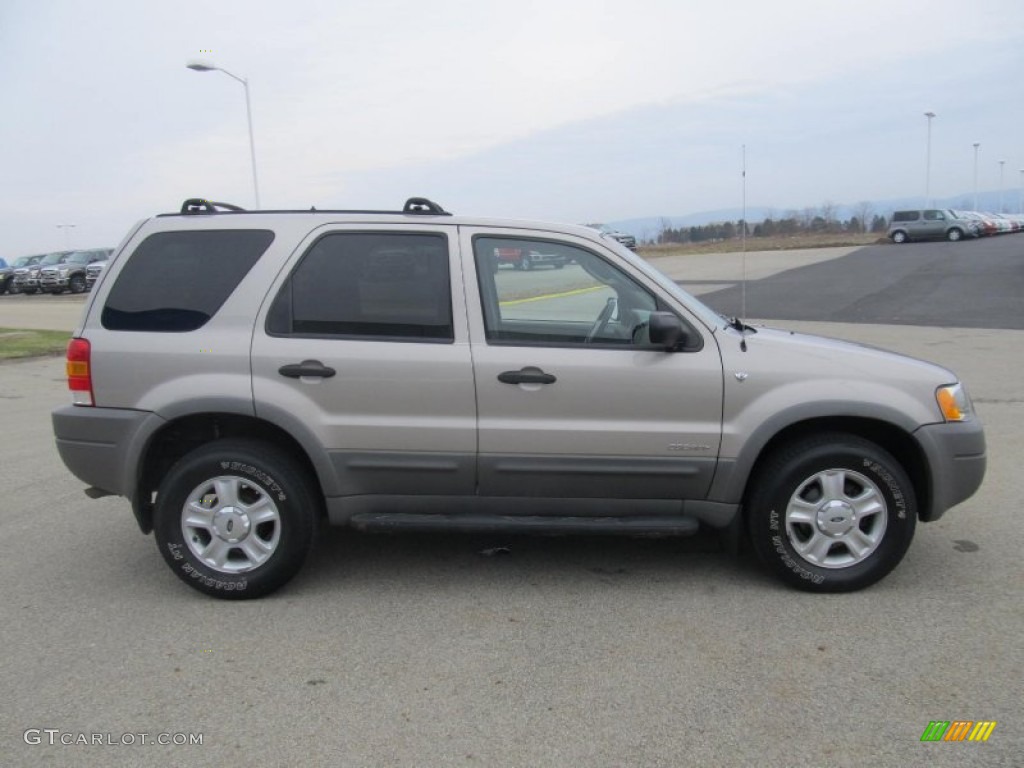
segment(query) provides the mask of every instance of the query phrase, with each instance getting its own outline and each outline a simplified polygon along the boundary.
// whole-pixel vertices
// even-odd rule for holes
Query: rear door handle
[[[497,377],[500,382],[510,384],[522,384],[526,383],[539,384],[549,384],[557,382],[556,376],[543,372],[540,368],[529,366],[517,371],[508,371],[500,373]]]
[[[325,366],[319,360],[306,360],[297,364],[288,364],[279,368],[279,373],[284,376],[291,378],[314,377],[328,378],[333,377],[336,373],[335,369]]]

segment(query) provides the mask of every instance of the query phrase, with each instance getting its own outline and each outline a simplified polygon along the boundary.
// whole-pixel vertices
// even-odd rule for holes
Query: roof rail
[[[192,198],[185,200],[181,207],[181,214],[215,213],[219,209],[235,212],[240,212],[246,210],[238,206],[228,203],[211,201],[198,198]]]
[[[412,197],[406,201],[401,211],[367,210],[319,210],[312,206],[309,210],[259,211],[250,211],[233,204],[213,201],[201,198],[192,198],[185,200],[180,209],[180,214],[189,215],[211,214],[223,212],[264,213],[302,213],[306,212],[319,213],[378,214],[431,215],[452,216],[437,203],[422,197]],[[176,215],[174,214],[159,214],[163,215]]]

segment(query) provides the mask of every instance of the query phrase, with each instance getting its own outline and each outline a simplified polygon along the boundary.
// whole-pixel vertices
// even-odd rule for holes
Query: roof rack
[[[439,204],[423,197],[411,197],[405,203],[401,211],[374,210],[331,210],[325,209],[319,210],[314,207],[301,210],[267,211],[250,211],[230,203],[212,201],[201,198],[192,198],[185,200],[180,209],[180,214],[189,215],[210,214],[226,212],[237,213],[306,213],[310,212],[327,213],[430,215],[452,216],[450,212],[445,211]]]
[[[215,213],[219,209],[235,212],[241,212],[246,210],[240,207],[229,203],[210,201],[205,199],[195,198],[189,198],[181,205],[181,214]]]
[[[416,197],[412,197],[407,200],[403,208],[403,213],[415,214],[451,215],[438,204],[426,198]]]

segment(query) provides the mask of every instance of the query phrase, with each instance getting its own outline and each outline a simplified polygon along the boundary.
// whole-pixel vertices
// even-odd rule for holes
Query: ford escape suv
[[[67,371],[72,403],[52,413],[59,455],[92,496],[126,496],[143,533],[153,532],[160,552],[178,577],[203,593],[226,598],[259,597],[285,584],[302,567],[321,519],[362,530],[439,529],[686,536],[705,525],[735,543],[742,533],[768,569],[790,585],[818,592],[855,590],[874,583],[900,563],[918,522],[932,521],[977,491],[986,467],[984,434],[964,387],[953,373],[932,364],[853,344],[748,325],[716,314],[619,243],[586,227],[452,216],[430,200],[412,198],[401,211],[248,211],[202,200],[187,200],[179,212],[142,220],[116,249],[87,302],[67,351]],[[501,270],[495,254],[503,249],[549,254],[565,261],[562,270]]]

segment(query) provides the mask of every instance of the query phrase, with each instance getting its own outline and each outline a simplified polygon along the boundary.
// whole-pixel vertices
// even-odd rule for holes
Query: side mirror
[[[673,351],[686,342],[687,338],[687,333],[680,319],[670,312],[652,312],[648,318],[650,342],[654,345],[662,347],[667,351]]]

